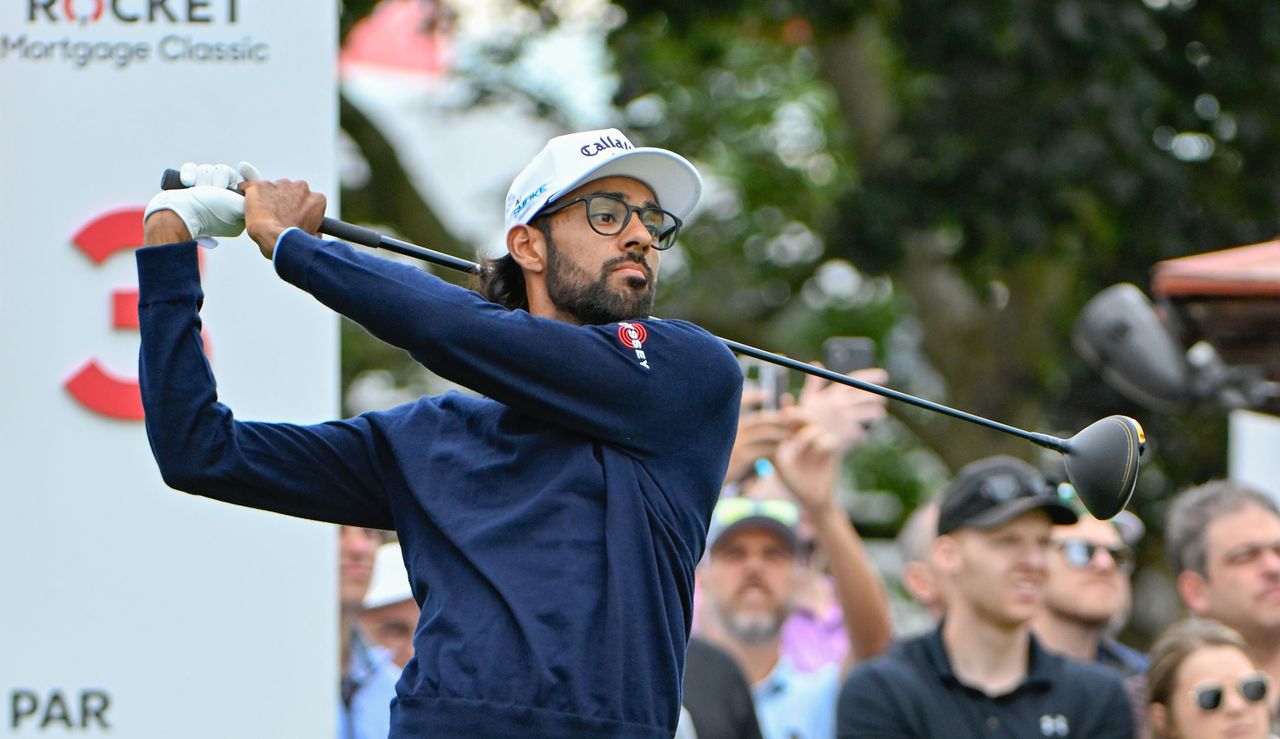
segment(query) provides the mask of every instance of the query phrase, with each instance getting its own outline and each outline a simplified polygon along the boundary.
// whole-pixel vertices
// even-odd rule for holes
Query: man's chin
[[[775,617],[755,615],[751,616],[736,615],[730,617],[728,625],[731,632],[740,640],[749,644],[767,643],[781,634],[782,620]]]
[[[626,289],[622,292],[616,294],[616,316],[611,322],[634,320],[646,318],[651,314],[653,299],[652,289],[647,289],[637,290]]]
[[[580,323],[586,325],[604,325],[617,322],[643,319],[649,317],[652,307],[654,293],[651,285],[639,290],[626,287],[608,287],[598,282],[594,289],[576,294],[570,293],[552,296],[557,306],[571,315]]]
[[[1113,620],[1116,616],[1100,613],[1080,612],[1057,612],[1059,618],[1073,622],[1084,628],[1096,630],[1100,630],[1106,628]]]

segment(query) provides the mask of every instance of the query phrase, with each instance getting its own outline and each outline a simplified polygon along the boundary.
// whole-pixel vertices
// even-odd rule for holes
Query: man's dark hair
[[[501,305],[509,310],[528,310],[529,306],[526,285],[522,270],[509,253],[499,258],[482,260],[480,273],[472,278],[472,288],[481,294],[485,299]],[[551,240],[550,217],[540,215],[531,220],[529,225],[537,228],[550,244]]]
[[[1280,519],[1280,509],[1268,494],[1239,482],[1228,480],[1216,480],[1183,491],[1174,499],[1166,519],[1165,536],[1168,560],[1175,575],[1191,570],[1207,578],[1207,530],[1210,524],[1219,517],[1235,513],[1251,505],[1259,507]]]

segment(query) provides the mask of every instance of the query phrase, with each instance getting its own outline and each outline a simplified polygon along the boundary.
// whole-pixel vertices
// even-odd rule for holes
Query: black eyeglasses
[[[1235,681],[1235,687],[1240,696],[1248,703],[1258,703],[1265,699],[1269,691],[1269,680],[1264,673],[1256,673]],[[1195,688],[1191,693],[1198,707],[1204,711],[1215,711],[1221,706],[1224,696],[1225,687],[1223,683],[1207,683]]]
[[[1065,539],[1054,542],[1054,546],[1061,550],[1067,564],[1074,568],[1081,569],[1087,568],[1099,550],[1106,551],[1119,569],[1127,573],[1132,572],[1134,565],[1132,550],[1124,546],[1107,546],[1082,539]]]
[[[663,250],[673,247],[682,224],[681,219],[661,208],[630,205],[617,197],[609,194],[598,193],[577,198],[542,211],[539,215],[551,215],[580,202],[586,203],[585,210],[589,225],[597,233],[604,236],[618,235],[626,228],[633,213],[638,214],[641,222],[653,237],[653,248]]]

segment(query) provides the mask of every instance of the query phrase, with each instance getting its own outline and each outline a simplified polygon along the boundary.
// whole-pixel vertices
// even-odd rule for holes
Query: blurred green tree
[[[719,330],[812,356],[818,337],[851,329],[882,338],[895,383],[934,399],[1018,426],[1068,435],[1106,414],[1123,413],[1140,418],[1153,442],[1133,506],[1152,526],[1143,555],[1158,571],[1162,563],[1159,530],[1168,496],[1185,485],[1225,474],[1225,417],[1214,409],[1160,415],[1132,404],[1104,385],[1070,347],[1071,327],[1085,301],[1110,284],[1127,280],[1145,288],[1150,267],[1158,260],[1274,238],[1280,231],[1280,66],[1280,6],[1245,2],[1199,3],[1194,0],[1004,0],[976,2],[792,0],[706,4],[619,0],[629,19],[611,34],[624,112],[641,100],[665,113],[652,124],[628,115],[627,123],[650,142],[690,154],[738,183],[741,234],[712,230],[704,217],[689,238],[698,278],[681,287],[680,313]],[[894,461],[895,448],[919,461],[925,448],[951,467],[999,451],[1029,458],[1035,452],[1024,443],[939,417],[897,407],[895,413],[915,437],[865,449],[858,481],[866,488],[896,491],[910,507],[922,481]],[[890,300],[833,307],[820,301],[766,300],[766,296],[810,297],[809,281],[843,259],[871,285],[886,277]],[[810,127],[821,132],[821,154],[837,165],[833,176],[803,177],[780,166],[794,160],[783,130],[772,151],[757,144],[761,121],[776,118],[808,142]],[[759,266],[753,244],[795,221],[817,238],[812,260]],[[1141,644],[1174,614],[1140,612],[1133,625]],[[756,290],[755,310],[706,310],[703,303],[742,301],[742,289]],[[797,128],[790,107],[807,100],[810,117]],[[887,307],[888,327],[874,321],[879,306]]]
[[[1159,415],[1134,406],[1104,386],[1069,347],[1070,328],[1084,301],[1115,281],[1145,284],[1149,268],[1160,259],[1272,238],[1280,229],[1280,141],[1274,101],[1280,99],[1280,5],[1186,0],[1000,0],[996,2],[781,0],[713,4],[617,0],[626,17],[609,34],[620,124],[643,143],[671,148],[697,160],[710,180],[703,208],[665,264],[659,313],[690,318],[716,333],[809,359],[828,335],[867,335],[877,339],[896,386],[1014,425],[1068,435],[1104,414],[1122,412],[1142,419],[1154,441],[1139,491],[1138,510],[1153,520],[1171,490],[1225,470],[1225,423],[1217,411]],[[1028,444],[940,417],[897,406],[898,426],[859,453],[858,487],[890,491],[906,503],[867,514],[886,531],[941,477],[930,458],[952,467],[999,450],[1030,458]],[[378,176],[412,211],[429,209],[403,183],[393,152],[377,154],[377,138],[344,105],[343,122]],[[514,64],[528,38],[553,30],[569,3],[523,3],[537,23],[487,52],[493,68]],[[343,191],[349,217],[391,225],[411,239],[429,237],[404,214],[374,212],[357,193]],[[476,82],[478,102],[500,95],[528,95],[550,116],[554,107],[499,74]],[[373,3],[345,3],[344,30]],[[365,361],[347,358],[347,377]]]
[[[1280,84],[1280,7],[1252,3],[1138,2],[849,2],[810,0],[701,4],[621,0],[629,18],[610,37],[622,83],[618,104],[628,113],[640,102],[664,112],[652,122],[629,115],[626,123],[651,142],[690,154],[738,183],[740,232],[713,229],[705,216],[688,239],[697,277],[669,300],[685,315],[733,335],[762,339],[799,353],[814,352],[816,339],[848,327],[878,336],[874,301],[833,316],[810,301],[768,300],[768,296],[810,296],[806,289],[825,266],[844,259],[860,274],[888,276],[897,329],[889,335],[891,369],[898,332],[918,339],[922,362],[908,356],[897,380],[953,405],[1024,427],[1071,433],[1102,415],[1121,411],[1142,418],[1156,443],[1141,493],[1154,502],[1184,483],[1224,473],[1225,426],[1215,411],[1161,417],[1128,403],[1102,385],[1069,346],[1070,327],[1084,302],[1114,281],[1144,283],[1151,264],[1161,259],[1262,240],[1280,233],[1280,139],[1275,116]],[[951,467],[998,450],[1029,457],[1025,444],[903,410],[898,416]],[[759,265],[757,245],[790,227],[816,236],[810,259]],[[796,164],[796,140],[810,144]],[[813,158],[836,165],[829,177]],[[791,292],[769,282],[782,278]]]

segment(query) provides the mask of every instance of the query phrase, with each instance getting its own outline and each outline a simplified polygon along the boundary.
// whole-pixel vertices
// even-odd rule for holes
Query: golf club
[[[1067,475],[1082,502],[1096,518],[1109,519],[1121,511],[1131,498],[1137,480],[1140,456],[1145,448],[1145,435],[1138,421],[1125,416],[1115,415],[1098,420],[1068,439],[1024,430],[905,393],[834,372],[738,342],[716,337],[734,352],[959,419],[1030,441],[1042,447],[1061,453],[1064,457]],[[345,241],[393,252],[459,271],[476,274],[482,269],[476,263],[383,235],[371,229],[325,217],[318,231]],[[160,180],[162,189],[183,189],[179,170],[167,169]]]

